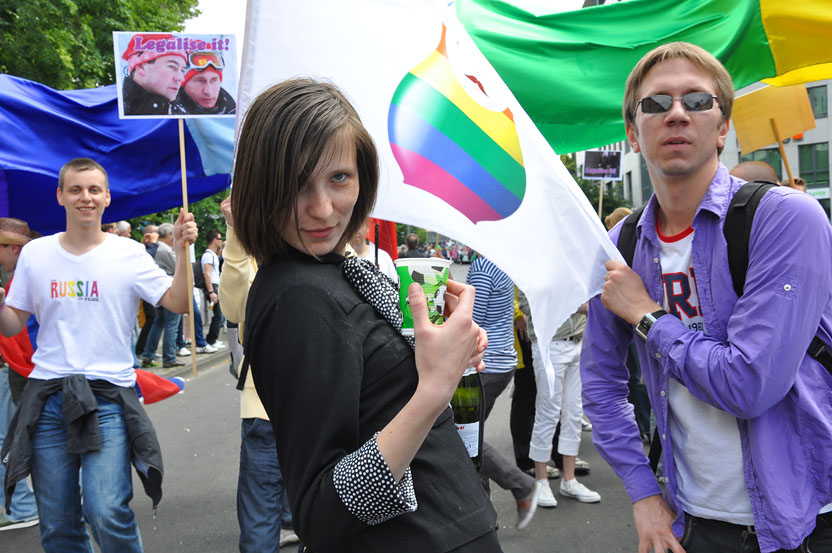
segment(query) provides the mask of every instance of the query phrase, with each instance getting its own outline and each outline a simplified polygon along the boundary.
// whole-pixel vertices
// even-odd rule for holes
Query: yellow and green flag
[[[533,14],[502,0],[456,0],[457,15],[471,37],[557,153],[565,153],[588,149],[621,140],[625,137],[621,108],[625,81],[631,69],[644,54],[655,47],[671,41],[687,41],[703,47],[721,60],[731,75],[736,89],[761,80],[773,85],[790,85],[832,78],[832,0],[633,0],[563,13]]]

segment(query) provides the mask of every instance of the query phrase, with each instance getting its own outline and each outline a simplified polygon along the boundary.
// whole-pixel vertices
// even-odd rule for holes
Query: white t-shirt
[[[220,273],[219,268],[220,264],[218,255],[212,250],[209,249],[204,252],[200,262],[204,270],[204,265],[208,264],[211,265],[210,276],[212,286],[214,290],[218,289],[220,278]]]
[[[7,303],[16,309],[34,313],[40,326],[37,341],[37,348],[32,360],[35,366],[29,378],[42,379],[62,378],[74,374],[83,374],[90,380],[103,379],[119,386],[132,386],[135,382],[131,344],[131,332],[137,316],[140,298],[156,306],[173,281],[154,262],[139,242],[109,234],[103,243],[78,257],[62,249],[57,234],[32,241],[22,249]]]
[[[390,255],[384,249],[378,248],[378,263],[380,271],[388,276],[393,282],[398,283],[398,277],[395,265]],[[369,247],[364,255],[358,257],[369,260],[375,263],[375,245],[371,242]]]
[[[669,424],[677,476],[677,499],[685,511],[694,516],[745,525],[754,525],[753,514],[744,478],[740,435],[735,417],[694,397],[684,385],[672,378],[668,380]],[[664,287],[663,306],[668,313],[678,317],[689,329],[706,332],[701,310],[692,259],[693,228],[689,228],[676,236],[666,237],[659,234],[661,253],[662,280]]]

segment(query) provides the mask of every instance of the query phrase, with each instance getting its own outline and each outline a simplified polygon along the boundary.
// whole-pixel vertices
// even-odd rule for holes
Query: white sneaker
[[[37,514],[31,518],[19,521],[13,521],[5,516],[2,511],[0,513],[0,532],[10,530],[27,528],[39,524],[39,519]]]
[[[560,495],[573,498],[585,503],[595,503],[601,501],[601,496],[597,492],[590,490],[585,486],[577,481],[577,479],[568,480],[562,479],[560,485]]]
[[[280,533],[279,543],[279,547],[283,547],[285,545],[293,544],[299,542],[299,538],[293,530],[289,528],[281,528]]]
[[[177,354],[179,356],[187,356],[191,355],[190,349],[186,347],[185,347],[178,349]]]
[[[207,344],[218,350],[223,349],[227,347],[225,343],[221,341],[217,340],[212,344]]]
[[[581,419],[582,431],[592,431],[592,427],[593,428],[591,423],[585,415],[582,415]]]
[[[200,347],[196,347],[196,352],[199,354],[209,354],[214,353],[218,351],[216,348],[209,344],[205,344],[207,345]]]
[[[536,481],[539,489],[538,506],[548,508],[553,508],[557,506],[557,501],[546,479]]]

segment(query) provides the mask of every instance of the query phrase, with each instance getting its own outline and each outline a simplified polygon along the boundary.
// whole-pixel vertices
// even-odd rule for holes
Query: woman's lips
[[[328,237],[333,231],[334,227],[325,227],[327,228],[305,230],[305,232],[315,239],[323,239]]]

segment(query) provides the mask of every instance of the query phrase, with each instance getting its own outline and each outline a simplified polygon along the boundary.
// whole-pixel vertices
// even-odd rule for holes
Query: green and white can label
[[[400,308],[403,314],[402,335],[413,336],[413,318],[408,299],[407,291],[411,283],[416,282],[421,286],[427,299],[429,320],[434,324],[441,324],[445,313],[445,296],[451,260],[437,258],[400,258],[395,261],[400,284],[399,290]]]

